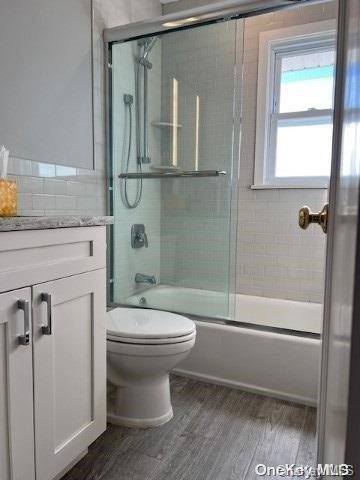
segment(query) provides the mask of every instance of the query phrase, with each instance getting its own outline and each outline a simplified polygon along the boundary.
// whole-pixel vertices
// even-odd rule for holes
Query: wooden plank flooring
[[[172,376],[172,399],[174,411],[174,419],[163,426],[153,429],[132,429],[110,425],[105,433],[90,447],[89,452],[62,480],[249,480],[260,478],[255,473],[255,466],[260,463],[274,466],[281,464],[315,465],[316,437],[315,433],[316,421],[316,412],[314,408],[302,406],[284,401],[179,377]]]

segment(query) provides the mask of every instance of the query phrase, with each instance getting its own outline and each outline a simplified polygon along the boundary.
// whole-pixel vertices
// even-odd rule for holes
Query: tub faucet
[[[143,283],[156,284],[156,280],[155,276],[152,276],[140,273],[136,273],[135,278],[135,283]]]

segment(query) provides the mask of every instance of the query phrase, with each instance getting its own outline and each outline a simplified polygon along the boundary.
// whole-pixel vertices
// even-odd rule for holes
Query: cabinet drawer
[[[1,267],[0,278],[0,291],[6,291],[84,272],[106,267],[106,227],[94,227],[68,228],[49,230],[2,232],[0,236],[0,263]]]

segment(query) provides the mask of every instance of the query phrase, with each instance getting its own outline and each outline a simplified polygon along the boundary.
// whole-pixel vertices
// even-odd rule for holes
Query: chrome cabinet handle
[[[42,333],[45,335],[52,335],[52,299],[51,294],[46,293],[42,293],[44,294],[41,294],[41,302],[46,302],[47,306],[47,324],[46,326],[42,326]]]
[[[30,312],[29,301],[27,300],[18,300],[17,305],[18,309],[23,311],[24,313],[24,333],[23,335],[19,335],[18,340],[20,345],[29,345],[30,343]]]

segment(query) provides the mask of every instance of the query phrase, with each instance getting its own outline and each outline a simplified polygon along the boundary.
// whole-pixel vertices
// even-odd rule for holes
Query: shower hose
[[[123,202],[126,207],[130,209],[136,208],[139,204],[141,200],[142,194],[142,179],[136,179],[136,193],[135,198],[132,203],[129,198],[128,185],[128,179],[124,179],[122,192]],[[133,122],[132,101],[128,101],[124,100],[128,119],[129,125],[128,146],[126,154],[126,166],[125,170],[127,174],[129,171],[130,161],[132,148]],[[139,159],[137,159],[137,171],[141,173],[141,163]]]

